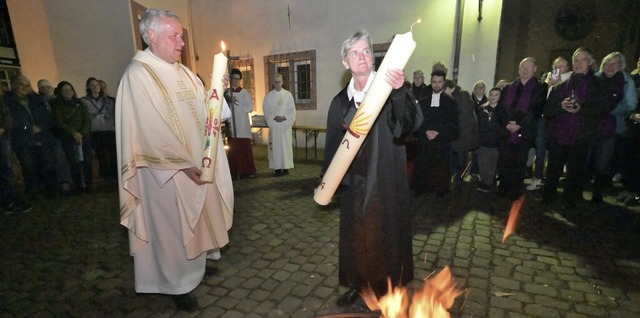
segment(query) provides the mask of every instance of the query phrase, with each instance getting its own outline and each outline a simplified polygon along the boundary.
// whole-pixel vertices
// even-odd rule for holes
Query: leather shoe
[[[198,301],[189,294],[187,293],[188,294],[174,295],[172,297],[177,309],[183,311],[190,311],[194,310],[199,307]]]
[[[205,270],[205,276],[213,276],[217,274],[219,270],[215,267],[206,267]]]
[[[351,289],[346,292],[340,296],[338,298],[336,302],[337,306],[349,306],[353,304],[359,297],[359,292],[355,289]]]

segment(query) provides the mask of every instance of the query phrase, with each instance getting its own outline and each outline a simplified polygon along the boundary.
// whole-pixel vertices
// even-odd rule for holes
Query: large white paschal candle
[[[393,87],[385,81],[385,75],[388,69],[404,69],[416,46],[416,42],[413,39],[411,30],[410,32],[395,35],[391,44],[363,100],[355,114],[344,137],[341,142],[339,147],[314,194],[314,200],[321,205],[326,205],[331,202],[331,199],[349,167],[365,140],[370,130],[391,92]],[[420,23],[419,19],[416,23]]]
[[[200,170],[201,170],[200,180],[206,182],[213,182],[219,141],[221,132],[220,126],[221,122],[221,114],[223,94],[223,78],[227,71],[228,64],[228,59],[223,53],[225,50],[224,42],[221,41],[221,45],[222,51],[214,56],[211,79],[211,85],[208,95],[208,110],[204,133],[205,138]]]

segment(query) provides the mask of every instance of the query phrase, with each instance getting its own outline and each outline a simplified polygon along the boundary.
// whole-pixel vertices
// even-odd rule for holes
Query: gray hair
[[[612,52],[603,58],[600,67],[599,71],[603,73],[605,64],[616,58],[620,60],[621,65],[620,66],[620,70],[624,70],[626,67],[626,61],[625,57],[622,53],[618,52]]]
[[[589,48],[583,47],[578,47],[574,52],[572,56],[572,61],[575,60],[576,56],[581,53],[583,53],[587,55],[593,63],[594,59],[595,61],[593,52]]]
[[[17,74],[11,78],[10,83],[12,89],[15,89],[18,85],[30,83],[30,81],[25,75],[21,74]]]
[[[473,87],[474,91],[478,86],[483,86],[486,91],[487,87],[487,86],[485,82],[481,80],[479,80],[474,83]]]
[[[354,35],[353,35],[345,40],[342,44],[341,53],[342,59],[346,58],[347,53],[356,42],[363,39],[368,43],[370,49],[372,49],[371,43],[371,39],[369,34],[365,29],[357,31]]]
[[[557,63],[561,61],[563,61],[567,63],[567,68],[569,65],[569,63],[564,57],[560,56],[553,60],[553,61],[551,65],[552,68],[554,68]]]
[[[180,18],[175,14],[167,10],[161,10],[152,8],[148,8],[145,12],[141,18],[139,23],[139,27],[141,35],[143,39],[146,44],[151,45],[148,37],[147,32],[150,28],[156,31],[161,31],[161,23],[165,18],[174,19],[180,22]]]

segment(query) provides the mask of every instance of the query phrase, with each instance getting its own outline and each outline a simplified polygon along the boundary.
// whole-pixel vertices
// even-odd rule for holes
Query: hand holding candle
[[[391,92],[393,88],[400,88],[404,82],[395,79],[397,71],[404,69],[416,46],[411,30],[404,34],[399,34],[395,36],[371,84],[350,125],[319,186],[315,189],[314,200],[319,204],[324,205],[328,204],[360,148]],[[419,19],[416,23],[420,23]]]
[[[218,146],[220,136],[220,132],[222,101],[224,91],[223,82],[227,69],[228,58],[223,53],[225,50],[224,42],[221,42],[222,51],[214,56],[211,79],[211,86],[208,95],[208,111],[204,134],[205,134],[205,139],[202,159],[201,162],[201,171],[200,180],[207,182],[213,182],[215,169]]]

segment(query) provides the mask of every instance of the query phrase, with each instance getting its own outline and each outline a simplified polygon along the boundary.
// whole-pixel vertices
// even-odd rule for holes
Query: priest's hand
[[[187,175],[192,181],[198,185],[202,185],[208,183],[201,180],[200,179],[201,172],[198,168],[194,167],[193,167],[188,168],[179,170],[181,171]]]

